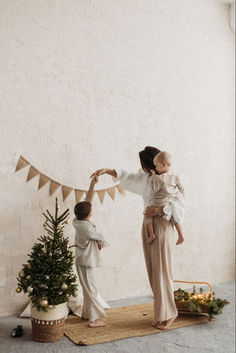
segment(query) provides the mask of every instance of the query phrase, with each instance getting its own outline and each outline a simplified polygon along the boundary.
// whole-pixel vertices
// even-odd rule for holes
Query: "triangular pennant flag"
[[[115,186],[110,188],[109,188],[106,190],[112,199],[113,200],[115,200]]]
[[[52,196],[55,191],[61,186],[61,184],[55,181],[51,180],[50,183],[50,196]]]
[[[116,187],[121,194],[123,195],[127,194],[125,192],[125,189],[119,184],[117,185],[116,186]]]
[[[38,170],[33,166],[31,164],[29,171],[27,179],[27,182],[34,178],[35,177],[40,173],[39,170]]]
[[[101,204],[103,204],[105,195],[105,190],[99,190],[97,191],[96,191],[100,200]]]
[[[42,188],[46,183],[50,181],[50,178],[43,174],[40,174],[38,189],[38,190]]]
[[[81,199],[84,193],[84,191],[82,190],[75,189],[75,194],[76,202],[80,202]]]
[[[69,195],[69,194],[72,192],[73,188],[63,185],[62,188],[63,201],[65,201],[65,200]]]
[[[16,172],[20,170],[30,164],[23,156],[20,156],[20,157],[17,164],[15,171]]]

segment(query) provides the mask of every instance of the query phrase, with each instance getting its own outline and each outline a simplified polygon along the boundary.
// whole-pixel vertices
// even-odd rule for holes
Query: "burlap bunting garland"
[[[97,192],[98,196],[101,203],[103,204],[105,196],[105,190],[100,190],[98,191]]]
[[[75,194],[76,202],[80,202],[81,199],[84,193],[84,191],[75,189]]]
[[[87,192],[86,190],[77,189],[61,184],[42,173],[36,168],[32,165],[22,156],[20,156],[16,167],[15,172],[19,171],[27,166],[30,166],[26,182],[30,181],[30,180],[39,175],[38,191],[50,181],[49,195],[51,196],[61,187],[63,199],[64,202],[74,189],[74,191],[76,202],[80,202],[82,198]],[[106,192],[110,196],[113,201],[115,200],[115,194],[116,188],[121,195],[125,195],[125,191],[122,186],[120,184],[104,189],[95,191],[97,194],[101,204],[103,204],[105,197]]]
[[[40,174],[38,189],[38,190],[42,188],[46,183],[50,181],[50,178],[49,178],[43,174]]]
[[[28,172],[27,182],[29,181],[39,174],[41,173],[35,168],[36,167],[30,166],[29,173]]]

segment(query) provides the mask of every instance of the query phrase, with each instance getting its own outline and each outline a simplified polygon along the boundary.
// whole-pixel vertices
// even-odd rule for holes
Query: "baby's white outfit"
[[[163,207],[163,219],[170,220],[173,216],[174,222],[181,224],[183,220],[185,211],[184,198],[184,190],[182,185],[178,176],[172,173],[164,173],[159,175],[152,175],[150,178],[150,186],[148,200],[149,206]],[[148,217],[144,217],[144,223],[146,224],[152,221],[152,218]]]
[[[82,312],[82,317],[85,319],[89,319],[89,321],[94,321],[102,317],[106,316],[105,312],[103,308],[97,299],[97,292],[95,280],[93,273],[93,267],[99,267],[101,262],[98,246],[99,243],[103,247],[107,246],[108,244],[102,235],[96,231],[96,225],[90,221],[78,220],[74,217],[73,224],[75,231],[75,262],[81,285],[83,290],[84,300]]]

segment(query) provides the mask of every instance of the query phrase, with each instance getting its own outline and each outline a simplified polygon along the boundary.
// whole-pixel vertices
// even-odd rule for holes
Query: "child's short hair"
[[[173,164],[172,163],[172,159],[171,154],[165,151],[162,151],[156,155],[155,158],[158,162],[162,163],[166,162],[169,165]]]
[[[90,214],[91,210],[91,203],[87,201],[83,201],[78,203],[77,203],[74,208],[74,211],[75,215],[78,220],[83,220]]]

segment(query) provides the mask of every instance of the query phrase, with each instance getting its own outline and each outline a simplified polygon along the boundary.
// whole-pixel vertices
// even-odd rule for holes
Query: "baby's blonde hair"
[[[156,155],[154,159],[160,163],[164,163],[164,162],[168,164],[169,165],[173,164],[172,163],[172,158],[170,153],[165,151],[162,151]]]

